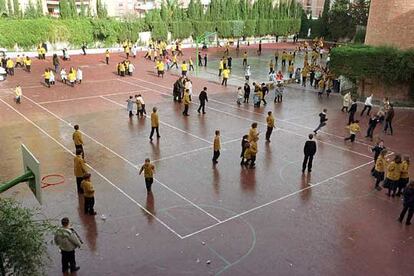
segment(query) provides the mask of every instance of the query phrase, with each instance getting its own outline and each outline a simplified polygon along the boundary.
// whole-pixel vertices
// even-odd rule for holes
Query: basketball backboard
[[[27,148],[23,143],[21,146],[22,153],[23,165],[24,173],[31,172],[33,173],[34,177],[34,178],[29,179],[28,182],[29,187],[32,191],[40,204],[42,204],[42,197],[41,180],[40,167],[40,163],[36,158]]]

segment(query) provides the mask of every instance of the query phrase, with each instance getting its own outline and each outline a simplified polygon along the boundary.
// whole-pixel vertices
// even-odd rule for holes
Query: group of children
[[[136,105],[136,116],[138,116],[138,118],[144,118],[146,115],[145,103],[143,98],[141,94],[138,94],[134,96],[136,97],[131,96],[126,100],[127,104],[127,111],[129,115],[130,118],[132,118],[134,114],[133,113],[134,105]]]
[[[0,56],[0,66],[4,68],[6,72],[9,76],[14,76],[15,70],[15,68],[22,68],[26,70],[28,72],[32,71],[31,70],[32,61],[29,56],[24,56],[17,55],[15,61],[12,59],[8,57],[4,57]]]
[[[122,77],[128,76],[132,76],[134,71],[135,71],[135,67],[134,64],[127,59],[117,64],[117,74]]]
[[[61,68],[60,72],[60,76],[62,83],[67,84],[68,84],[73,87],[76,83],[80,84],[82,83],[83,75],[83,71],[78,67],[76,71],[74,67],[70,67],[69,73],[66,72],[65,68]],[[43,74],[45,85],[49,88],[56,83],[54,70],[47,68],[46,68]]]

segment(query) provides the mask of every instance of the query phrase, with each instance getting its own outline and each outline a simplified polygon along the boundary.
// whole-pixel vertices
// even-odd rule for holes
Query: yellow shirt
[[[387,167],[387,162],[385,158],[380,155],[377,160],[375,166],[375,170],[378,172],[384,172],[385,170],[386,165]]]
[[[218,136],[216,135],[214,139],[213,148],[214,151],[219,151],[221,149],[220,136]]]
[[[223,69],[222,75],[223,73],[223,78],[229,78],[229,73],[230,73],[229,69],[225,69],[224,71]]]
[[[247,59],[247,53],[244,53],[243,55],[243,59]]]
[[[224,62],[221,60],[219,64],[219,69],[223,70],[224,68]]]
[[[13,68],[14,66],[14,64],[13,60],[9,59],[6,64],[6,67],[9,68]]]
[[[172,59],[173,63],[176,62],[177,62],[177,58],[175,54]]]
[[[106,51],[105,55],[108,59],[110,56],[110,55],[109,51]]]
[[[397,181],[400,179],[401,173],[401,164],[398,164],[393,161],[388,165],[387,170],[387,172],[386,177],[391,180],[393,181]]]
[[[182,72],[183,71],[187,71],[187,64],[182,64],[181,67]]]
[[[84,191],[84,197],[89,198],[90,198],[94,197],[94,193],[95,191],[93,186],[91,182],[86,180],[84,180],[81,182],[81,186]]]
[[[75,130],[75,132],[73,134],[73,140],[75,145],[83,145],[82,135],[80,131],[79,130]]]
[[[20,57],[17,57],[16,59],[16,63],[21,63],[22,61]]]
[[[405,178],[403,179],[409,178],[409,163],[407,161],[403,161],[401,164],[401,178]]]
[[[189,59],[189,64],[192,65],[193,65],[193,63],[192,59]]]
[[[40,48],[40,53],[43,54],[47,53],[46,52],[46,49],[43,47]]]
[[[275,120],[273,116],[271,115],[269,116],[267,116],[266,120],[268,128],[269,127],[270,127],[274,128],[275,126]]]
[[[295,72],[294,71],[294,66],[292,65],[291,64],[288,68],[288,72],[291,73]]]
[[[249,131],[248,137],[248,141],[250,142],[257,138],[258,136],[257,128],[251,128]]]
[[[185,105],[191,104],[190,103],[190,97],[189,93],[184,93],[183,101]]]
[[[151,113],[151,126],[154,127],[158,127],[159,125],[159,118],[157,113],[156,112],[152,112],[154,113]]]
[[[145,163],[141,168],[141,172],[142,170],[144,173],[144,178],[153,178],[154,170],[155,169],[154,165],[149,163]]]
[[[32,64],[32,60],[30,59],[25,59],[25,64],[29,66]]]
[[[48,71],[43,74],[43,75],[45,79],[50,79],[50,71],[49,73]]]
[[[359,132],[360,130],[360,126],[356,123],[352,123],[349,127],[350,132],[351,134],[355,134]]]
[[[85,162],[81,155],[76,155],[74,158],[74,175],[77,177],[82,177],[87,173],[87,169],[86,168]]]
[[[76,73],[74,72],[70,73],[68,75],[68,80],[71,82],[76,80]]]
[[[22,95],[22,90],[20,86],[19,86],[15,88],[15,93],[16,97],[21,97]]]

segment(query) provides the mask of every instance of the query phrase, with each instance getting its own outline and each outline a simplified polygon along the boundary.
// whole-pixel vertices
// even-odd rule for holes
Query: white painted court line
[[[173,190],[166,185],[155,178],[154,179],[154,180],[167,189],[178,196],[179,197],[186,201],[194,207],[207,215],[215,220],[215,221],[221,221],[215,217],[193,202],[177,192]],[[103,144],[94,138],[82,131],[83,135],[112,153],[113,154],[130,165],[134,168],[138,169],[138,165],[136,165],[129,160]],[[42,106],[31,99],[27,97],[26,98],[26,99],[53,116],[62,122],[72,127],[73,125],[48,109]]]
[[[114,81],[118,79],[106,79],[104,80],[92,80],[86,81],[84,79],[80,85],[92,83],[98,83],[103,82]],[[25,89],[45,88],[47,87],[44,85],[35,85],[33,86],[26,86],[22,87],[23,92],[23,94]],[[70,86],[67,84],[65,84],[59,81],[56,81],[56,85],[54,85],[54,87],[59,87]],[[14,89],[12,88],[2,88],[4,89],[0,89],[1,90],[5,90]],[[52,87],[50,90],[52,90],[53,86]],[[40,80],[39,82],[41,82]]]
[[[209,146],[203,147],[188,151],[172,155],[164,157],[159,159],[153,160],[150,162],[154,163],[170,159],[178,157],[197,152],[202,151],[207,149],[211,149],[213,146],[211,145]],[[221,145],[229,144],[237,141],[241,141],[241,138],[236,138],[238,139],[235,139],[227,141],[221,143]]]
[[[197,139],[207,143],[211,145],[214,143],[203,138],[186,131],[176,127],[161,120],[159,120],[160,124],[162,124],[166,126],[176,130],[180,132],[184,133]],[[101,98],[112,103],[125,108],[126,107],[125,103],[124,105],[112,100],[105,97],[106,96],[102,96],[99,98]],[[146,115],[144,116],[149,120],[151,120],[150,116]]]
[[[373,163],[373,161],[369,161],[354,168],[350,169],[338,174],[312,185],[283,196],[266,203],[245,211],[243,212],[223,220],[222,221],[201,229],[190,234],[185,235],[181,238],[185,239],[215,227],[222,224],[240,217],[277,202],[293,196],[312,188],[314,188],[330,181],[331,180],[349,173],[359,169]]]
[[[130,196],[123,190],[111,181],[90,165],[86,163],[87,166],[98,175],[127,198],[155,219],[162,225],[166,228],[171,232],[181,239],[183,238],[183,237],[160,219],[135,200]],[[0,101],[13,110],[28,122],[38,129],[42,133],[47,136],[66,151],[73,156],[74,156],[73,152],[64,145],[62,144],[42,128],[23,114],[19,111],[10,105],[6,102],[4,100],[0,99]]]
[[[89,96],[73,98],[64,99],[58,100],[54,100],[48,101],[38,102],[38,104],[47,104],[64,102],[75,101],[81,100],[98,98],[102,96],[113,96],[129,94],[134,93],[145,92],[149,90],[133,90],[135,91],[125,92],[113,93],[109,94],[99,95]]]
[[[206,106],[206,108],[229,116],[241,119],[247,121],[252,122],[256,122],[259,124],[267,126],[267,124],[263,122],[257,122],[257,120],[255,120],[247,118],[240,116],[208,106]],[[371,159],[373,157],[368,155],[339,146],[335,145],[331,143],[319,140],[318,141],[317,139],[318,143],[322,143],[333,147],[338,149],[356,154],[362,156],[366,157]],[[298,133],[283,128],[277,127],[277,129],[297,136],[302,137],[308,139],[307,135],[298,134]],[[149,87],[144,86],[132,83],[129,84],[134,85],[141,87],[141,88],[151,90],[157,93],[170,96],[172,97],[172,95],[158,91]],[[236,107],[229,105],[230,106],[239,110],[243,111],[247,111],[247,110]],[[264,117],[267,115],[265,115],[260,113],[254,112]],[[278,121],[284,121],[276,119],[276,123]],[[218,101],[212,100],[212,101],[216,102],[220,102]],[[140,79],[135,78],[138,80]],[[128,81],[123,81],[126,82]],[[160,86],[163,87],[165,86]]]
[[[212,98],[209,98],[209,101],[213,102],[230,107],[233,109],[237,109],[240,110],[265,117],[266,117],[266,114],[264,114],[257,112],[244,109],[238,107],[233,105],[216,100]],[[295,123],[288,121],[290,119],[277,119],[278,121],[304,128],[306,129],[313,130],[313,128],[303,125]],[[153,83],[137,78],[134,77],[134,79],[150,84],[158,86],[167,89],[171,89],[168,87],[155,83]],[[346,138],[345,137],[330,133],[322,131],[318,131],[324,134],[342,139]],[[355,143],[361,144],[367,146],[372,146],[372,145],[359,141],[355,141]],[[150,89],[150,88],[143,86],[137,85],[143,88]],[[155,92],[157,90],[151,89]],[[168,94],[171,96],[173,95]],[[208,106],[205,107],[208,108]],[[163,92],[158,92],[161,93]]]

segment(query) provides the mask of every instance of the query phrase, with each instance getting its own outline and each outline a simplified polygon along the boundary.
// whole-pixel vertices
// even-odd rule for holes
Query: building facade
[[[307,15],[308,14],[312,17],[310,18],[317,19],[322,13],[324,4],[324,0],[299,0],[299,3],[301,3]]]
[[[371,0],[365,43],[369,45],[373,45],[377,46],[382,45],[389,45],[403,49],[414,48],[414,0]]]

